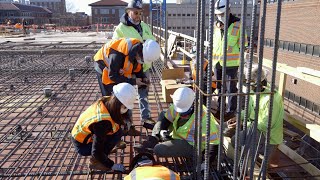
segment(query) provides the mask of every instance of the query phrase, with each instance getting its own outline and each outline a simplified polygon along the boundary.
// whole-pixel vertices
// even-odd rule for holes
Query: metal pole
[[[203,72],[204,56],[204,43],[205,33],[204,29],[205,23],[205,0],[201,0],[200,17],[200,28],[199,27],[198,30],[200,29],[200,34],[200,38],[198,36],[198,41],[200,40],[200,51],[199,60],[196,62],[199,62],[199,69],[197,69],[199,73],[199,86],[198,86],[203,92],[203,85],[204,85],[203,81],[204,75],[203,77],[204,71]],[[202,159],[202,125],[203,105],[203,94],[199,92],[199,104],[198,108],[199,108],[198,114],[196,114],[198,117],[196,126],[198,129],[197,139],[198,137],[197,152],[198,161],[197,164],[197,179],[202,179],[201,169]]]
[[[168,27],[167,22],[168,24],[168,19],[166,7],[166,0],[163,0],[163,4],[164,16],[164,25],[165,29],[164,27],[165,31],[165,53],[164,64],[167,64],[168,52],[168,48],[167,50],[168,44]]]
[[[196,179],[197,177],[197,170],[199,169],[197,165],[198,161],[197,151],[198,143],[198,139],[196,135],[198,134],[198,130],[197,126],[196,126],[195,131],[194,142],[194,160],[193,179]],[[200,45],[198,41],[196,43],[196,78],[195,83],[199,88],[199,71],[200,63],[198,62],[200,58]],[[199,97],[199,91],[197,88],[195,91],[195,102],[194,106],[195,122],[196,124],[197,125],[199,120],[197,114],[198,116]],[[197,1],[197,33],[197,40],[201,39],[200,38],[200,18],[201,6],[201,2],[199,1]]]
[[[242,11],[240,31],[240,42],[241,46],[240,47],[240,66],[238,80],[239,85],[238,94],[242,93],[242,81],[244,66],[244,58],[245,44],[246,40],[245,37],[246,31],[245,33],[246,21],[246,16],[247,0],[242,0]],[[241,125],[241,113],[242,107],[241,109],[242,99],[242,95],[238,95],[237,98],[237,112],[236,117],[237,121],[236,128],[235,141],[235,145],[234,154],[235,154],[234,158],[233,173],[233,179],[236,179],[238,175],[238,162],[239,154],[240,146],[239,148],[240,137],[239,137]]]
[[[153,35],[153,13],[152,8],[153,10],[153,5],[152,0],[150,0],[149,6],[150,18],[151,31]]]
[[[259,39],[259,50],[258,67],[257,82],[261,82],[261,75],[263,59],[264,39],[265,32],[265,28],[266,10],[267,0],[262,0],[262,10],[260,22],[260,27],[259,34],[260,32]],[[250,175],[250,179],[253,179],[253,175],[256,157],[257,147],[256,139],[256,135],[258,119],[260,94],[256,94],[255,114],[255,116],[253,124],[253,131],[251,147],[251,152],[250,150],[251,156],[251,160]],[[261,90],[261,83],[258,83],[257,86],[256,92],[260,92]]]
[[[223,62],[222,75],[221,94],[225,94],[226,92],[226,70],[227,52],[228,28],[229,14],[229,8],[226,8],[225,17],[224,33],[223,40],[224,44],[223,51]],[[220,141],[218,155],[218,161],[217,170],[220,171],[221,171],[222,152],[223,148],[223,133],[222,133],[224,128],[223,126],[224,122],[225,104],[225,96],[222,96],[221,98],[220,111]],[[229,0],[226,0],[226,6],[229,6]]]
[[[212,94],[212,56],[213,40],[213,36],[214,30],[213,26],[214,18],[214,0],[210,0],[209,9],[209,34],[206,35],[209,35],[209,45],[207,49],[208,60],[207,71],[207,94]],[[209,160],[210,147],[209,145],[210,141],[211,113],[211,104],[212,96],[208,96],[210,97],[207,97],[207,105],[206,103],[207,109],[206,132],[206,136],[205,155],[205,164],[204,175],[204,179],[209,179],[209,168],[210,158]]]
[[[281,11],[282,1],[279,0],[277,4],[277,14],[276,19],[275,38],[275,45],[273,51],[273,57],[272,72],[271,87],[270,91],[272,92],[275,92],[275,84],[276,72],[277,60],[279,44],[280,23],[281,15]],[[274,94],[272,93],[270,96],[270,100],[268,116],[268,120],[266,138],[264,152],[264,156],[262,170],[262,179],[265,180],[266,178],[266,173],[268,165],[268,155],[269,157],[268,150],[269,152],[270,134],[271,128],[272,114],[273,106]]]

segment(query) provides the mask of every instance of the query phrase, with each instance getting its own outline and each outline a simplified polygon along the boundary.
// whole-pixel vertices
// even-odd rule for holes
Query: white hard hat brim
[[[220,8],[222,9],[217,10],[219,9],[215,9],[215,12],[214,12],[216,15],[225,13],[226,9],[224,8]]]

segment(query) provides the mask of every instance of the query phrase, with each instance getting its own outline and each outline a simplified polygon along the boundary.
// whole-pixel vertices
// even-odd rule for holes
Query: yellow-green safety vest
[[[178,126],[177,124],[180,117],[179,113],[174,110],[174,105],[172,104],[168,109],[165,114],[165,116],[168,120],[172,122],[173,128],[171,135],[173,139],[182,139],[186,140],[189,144],[193,146],[194,144],[195,128],[195,114],[193,113],[187,122],[183,125],[179,127]],[[218,128],[217,127],[215,123],[216,123],[214,116],[210,113],[210,121],[211,119],[210,128],[210,144],[218,144],[220,143],[219,138]],[[207,109],[204,105],[203,107],[202,126],[202,150],[204,150],[205,146],[206,126],[207,116],[207,112],[206,114]]]
[[[229,67],[234,67],[239,66],[240,54],[240,22],[238,21],[231,24],[228,29],[228,41],[227,46],[228,44],[227,51],[227,59],[226,66]],[[213,43],[213,60],[214,64],[220,62],[220,65],[223,66],[223,52],[224,42],[222,34],[220,29],[216,28],[214,32]],[[247,40],[247,36],[245,36],[245,46],[249,45],[248,44]]]
[[[145,23],[142,20],[140,24],[142,28],[142,38],[141,36],[136,29],[132,26],[128,26],[122,23],[119,24],[114,31],[112,39],[129,38],[133,38],[138,39],[142,42],[143,42],[148,39],[156,40],[157,39],[153,36],[149,26]],[[151,64],[148,64],[144,63],[143,66],[143,70],[144,72],[148,70],[151,66]]]

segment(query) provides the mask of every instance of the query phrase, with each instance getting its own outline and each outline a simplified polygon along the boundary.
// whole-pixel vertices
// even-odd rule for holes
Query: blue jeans
[[[121,139],[123,132],[121,128],[120,128],[117,132],[112,135],[106,135],[107,137],[106,141],[104,141],[108,143],[105,143],[105,147],[104,151],[106,155],[110,154],[111,151]],[[91,142],[87,144],[81,143],[77,141],[72,137],[71,136],[72,145],[73,143],[76,152],[83,156],[90,156],[92,151],[92,145],[93,143]]]
[[[226,70],[226,91],[228,94],[231,93],[237,93],[237,81],[229,81],[237,78],[238,71],[238,67],[227,67]],[[227,106],[226,113],[231,112],[235,112],[237,107],[237,96],[228,96],[227,99],[228,104]],[[222,80],[222,67],[219,62],[217,64],[214,70],[215,76],[217,80]],[[217,82],[217,85],[218,93],[221,94],[221,82]],[[221,96],[219,96],[218,101],[218,110],[220,110]]]
[[[148,93],[149,89],[147,85],[147,87],[143,86],[144,87],[138,87],[138,93],[139,107],[140,111],[141,119],[147,119],[151,117],[150,112],[150,110],[148,100]],[[146,72],[144,72],[147,78],[150,79],[150,73],[148,69]]]

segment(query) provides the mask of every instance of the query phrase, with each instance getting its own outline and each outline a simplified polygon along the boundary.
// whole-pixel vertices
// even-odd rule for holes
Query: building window
[[[314,50],[313,54],[314,56],[318,56],[319,58],[320,54],[320,46],[314,46]]]
[[[176,16],[176,14],[173,14],[173,16]]]
[[[294,51],[294,43],[293,42],[289,42],[289,51],[295,52]]]
[[[115,14],[115,9],[112,9],[112,14]]]
[[[187,16],[190,16],[190,14],[187,14]]]
[[[192,14],[192,16],[195,16],[195,14]]]
[[[294,43],[294,52],[300,53],[300,43]]]
[[[182,16],[186,16],[186,14],[182,14]]]
[[[286,41],[284,41],[284,50],[288,50],[288,42]]]
[[[185,27],[182,27],[182,29],[185,29]]]
[[[168,14],[168,16],[171,16],[171,14]]]
[[[94,14],[98,14],[98,9],[94,9]]]
[[[306,54],[313,55],[313,45],[307,45],[307,49]]]
[[[190,27],[188,26],[185,28],[190,29]]]
[[[177,14],[177,16],[181,16],[181,14]]]
[[[181,27],[177,27],[177,29],[181,29]]]
[[[305,54],[306,52],[306,44],[300,44],[300,53],[301,53]]]
[[[100,14],[109,14],[109,9],[100,9]]]
[[[279,48],[282,49],[283,49],[283,41],[279,41]]]

